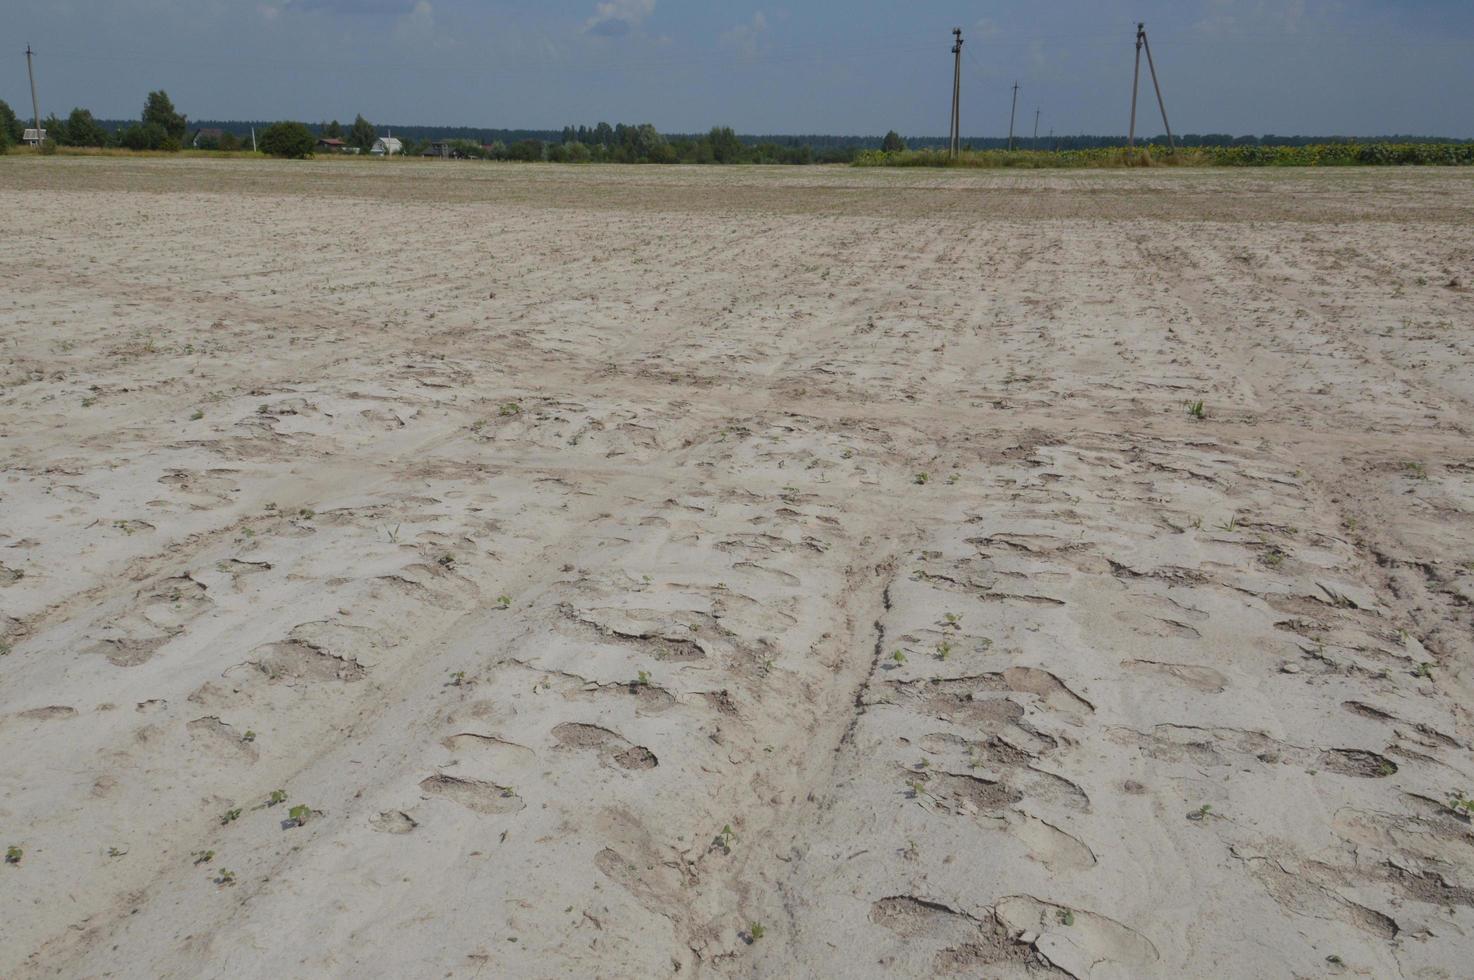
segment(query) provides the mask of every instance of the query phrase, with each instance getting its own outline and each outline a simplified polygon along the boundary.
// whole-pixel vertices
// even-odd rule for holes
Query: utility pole
[[[1033,149],[1037,151],[1038,147],[1037,141],[1039,121],[1042,109],[1037,107],[1031,144]]]
[[[962,32],[960,28],[954,28],[954,45],[951,50],[954,56],[954,79],[950,125],[949,154],[955,158],[960,152],[960,71],[961,55],[963,43]]]
[[[1134,141],[1140,62],[1143,49],[1145,50],[1156,96],[1158,101],[1171,152],[1175,154],[1175,141],[1172,135],[1158,78],[1156,73],[1148,39],[1143,23],[1138,23],[1136,42],[1136,53],[1133,83],[1130,129],[1128,137],[1128,148],[1134,148]]]
[[[1016,80],[1013,90],[1012,104],[1009,131],[1008,148],[1011,152],[1014,148],[1014,126],[1016,114],[1016,110],[1017,96],[1019,88],[1019,84]]]
[[[28,42],[26,53],[28,70],[33,106],[33,122],[39,147],[41,140],[39,112],[32,61],[33,57],[33,52]]]

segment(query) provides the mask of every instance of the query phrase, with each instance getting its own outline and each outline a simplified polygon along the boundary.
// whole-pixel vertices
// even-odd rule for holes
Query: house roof
[[[337,138],[328,138],[324,137],[318,139],[317,143],[321,145],[337,147],[342,147],[347,145],[344,140]]]

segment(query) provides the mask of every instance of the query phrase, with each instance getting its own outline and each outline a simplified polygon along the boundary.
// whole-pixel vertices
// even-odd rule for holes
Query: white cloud
[[[720,43],[747,58],[754,58],[758,53],[761,40],[768,28],[767,19],[762,11],[758,11],[749,23],[738,25],[722,33],[719,39]]]
[[[653,13],[657,0],[604,0],[596,4],[595,13],[585,24],[584,32],[600,36],[614,37],[626,34]]]

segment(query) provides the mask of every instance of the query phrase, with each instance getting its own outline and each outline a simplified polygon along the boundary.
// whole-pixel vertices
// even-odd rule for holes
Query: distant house
[[[224,130],[217,128],[203,128],[197,130],[191,142],[192,149],[218,147],[221,140],[224,135]]]
[[[465,159],[467,155],[464,149],[448,140],[432,140],[423,155],[425,157],[449,159]]]
[[[321,152],[332,152],[343,153],[348,151],[349,147],[344,140],[336,138],[328,138],[324,137],[317,140],[316,149]]]
[[[403,145],[401,141],[392,137],[384,137],[376,140],[369,152],[373,155],[380,156],[388,156],[403,154]]]
[[[47,137],[47,130],[44,129],[26,128],[23,134],[23,138],[22,142],[26,145],[36,146],[44,142]]]

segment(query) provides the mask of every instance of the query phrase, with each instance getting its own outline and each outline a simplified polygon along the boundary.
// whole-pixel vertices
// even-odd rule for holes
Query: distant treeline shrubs
[[[938,167],[1031,169],[1054,168],[1092,168],[1166,166],[1235,167],[1385,166],[1392,165],[1449,166],[1474,166],[1474,143],[1433,143],[1349,142],[1302,145],[1182,147],[1173,152],[1165,145],[1129,149],[1122,146],[1054,151],[1014,150],[965,150],[954,159],[941,149],[901,150],[897,151],[865,150],[856,155],[855,165],[869,167]]]
[[[1125,136],[1054,136],[1016,139],[1012,150],[1003,138],[971,139],[958,160],[947,157],[943,137],[904,138],[893,131],[882,137],[812,135],[744,137],[729,127],[716,127],[703,134],[663,135],[653,126],[602,123],[551,130],[397,126],[388,130],[401,142],[404,156],[438,155],[474,159],[567,163],[714,164],[775,164],[852,163],[863,166],[1074,167],[1165,165],[1206,166],[1456,165],[1474,164],[1474,142],[1434,137],[1383,137],[1361,140],[1333,137],[1184,134],[1175,153],[1168,152],[1166,136],[1144,139],[1136,152],[1124,150]],[[324,121],[314,129],[303,124],[262,121],[189,121],[162,90],[149,93],[139,120],[98,120],[85,108],[75,108],[65,120],[50,115],[42,124],[49,137],[43,151],[61,147],[101,147],[143,151],[250,150],[252,131],[262,152],[291,157],[312,156],[319,138],[342,141],[337,148],[367,154],[381,131],[360,114],[351,125]],[[0,150],[22,141],[25,124],[0,100]]]

